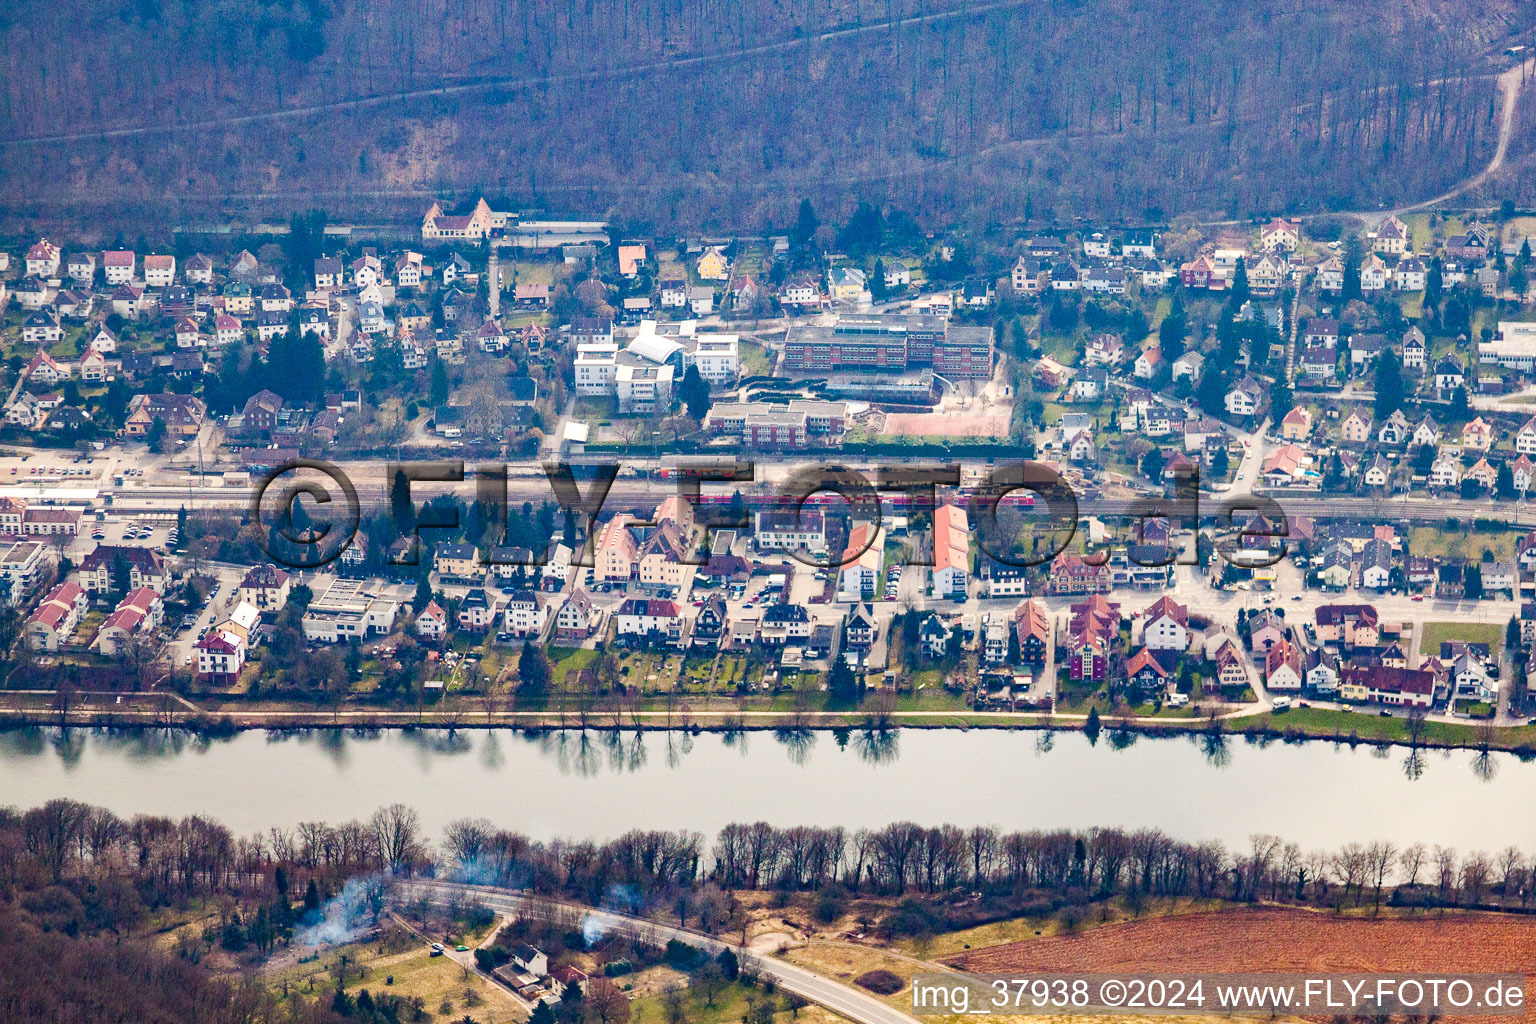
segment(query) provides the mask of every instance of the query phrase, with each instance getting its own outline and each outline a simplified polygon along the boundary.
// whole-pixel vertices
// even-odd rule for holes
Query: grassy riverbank
[[[1090,730],[1089,719],[1080,715],[923,708],[885,702],[841,709],[788,708],[773,700],[733,706],[724,701],[679,702],[671,707],[638,706],[597,712],[574,709],[517,710],[500,701],[390,708],[344,703],[322,707],[298,702],[202,700],[161,693],[77,695],[65,709],[45,692],[0,693],[0,728],[26,727],[175,728],[227,736],[245,730],[521,729],[526,730],[670,730],[729,732],[776,730],[848,730],[947,729]],[[1303,707],[1279,713],[1229,709],[1217,716],[1101,716],[1093,740],[1121,746],[1140,736],[1195,735],[1215,742],[1227,737],[1288,742],[1317,741],[1508,751],[1536,758],[1536,724],[1505,727],[1430,720],[1414,724],[1401,717],[1382,717],[1373,708],[1354,712]]]

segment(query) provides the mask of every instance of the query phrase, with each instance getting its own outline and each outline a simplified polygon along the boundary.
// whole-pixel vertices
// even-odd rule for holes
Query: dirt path
[[[1395,213],[1407,213],[1434,206],[1459,196],[1481,185],[1503,166],[1512,134],[1517,103],[1524,84],[1526,63],[1522,62],[1498,75],[1497,87],[1503,98],[1499,135],[1494,155],[1488,164],[1478,173],[1445,193],[1419,203],[1399,208]]]
[[[560,84],[625,78],[656,72],[721,63],[796,49],[811,43],[819,43],[977,15],[1024,5],[1025,0],[995,0],[949,10],[880,22],[846,26],[803,37],[795,37],[737,49],[641,63],[630,66],[529,77],[498,76],[457,85],[415,89],[245,115],[238,115],[191,122],[19,137],[0,140],[0,147],[118,138],[225,127],[293,119],[329,112],[352,112],[381,106],[394,106],[413,99],[455,96],[495,90],[521,90]]]

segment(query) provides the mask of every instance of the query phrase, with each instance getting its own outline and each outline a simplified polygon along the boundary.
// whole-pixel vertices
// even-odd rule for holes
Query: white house
[[[1143,613],[1143,645],[1154,650],[1184,651],[1188,649],[1190,638],[1188,623],[1187,607],[1178,603],[1167,597],[1162,597]]]

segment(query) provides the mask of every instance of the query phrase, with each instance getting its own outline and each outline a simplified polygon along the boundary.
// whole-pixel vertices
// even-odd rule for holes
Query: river
[[[509,730],[245,733],[213,739],[178,732],[28,729],[0,732],[0,805],[30,806],[61,795],[105,806],[121,815],[208,813],[242,834],[311,819],[338,822],[367,816],[377,806],[399,800],[416,808],[432,837],[458,816],[481,816],[536,837],[606,838],[632,828],[689,828],[711,836],[726,822],[764,820],[780,825],[879,826],[894,820],[1017,828],[1157,827],[1183,839],[1219,839],[1243,847],[1252,832],[1272,832],[1309,848],[1380,839],[1495,851],[1511,844],[1536,848],[1536,819],[1526,809],[1536,785],[1536,766],[1511,755],[1309,743],[1251,742],[1243,738],[1100,736],[1095,746],[1080,732],[913,730],[890,733],[714,734],[554,733],[532,736]]]

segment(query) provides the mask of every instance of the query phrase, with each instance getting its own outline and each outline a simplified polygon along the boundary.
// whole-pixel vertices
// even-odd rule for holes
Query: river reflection
[[[895,820],[1020,828],[1156,826],[1186,838],[1244,842],[1251,832],[1275,833],[1308,846],[1381,838],[1493,849],[1536,844],[1536,822],[1512,812],[1536,786],[1536,764],[1508,754],[1250,738],[1213,730],[1177,737],[1149,737],[1110,723],[1093,741],[1079,731],[934,730],[852,727],[822,732],[793,727],[754,732],[739,725],[720,733],[613,728],[580,730],[276,730],[213,738],[167,730],[16,729],[0,732],[0,803],[27,806],[62,795],[111,807],[119,813],[213,814],[241,832],[317,819],[340,821],[364,817],[380,804],[403,801],[417,808],[434,831],[456,816],[483,815],[536,836],[604,837],[641,827],[690,828],[710,834],[732,820],[873,827]]]

